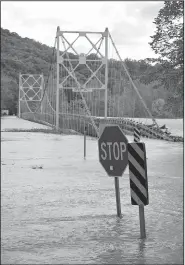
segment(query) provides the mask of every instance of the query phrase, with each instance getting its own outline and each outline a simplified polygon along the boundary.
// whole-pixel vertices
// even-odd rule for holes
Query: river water
[[[98,160],[98,149],[97,140],[87,137],[87,159],[83,159],[83,136],[56,135],[26,132],[1,132],[1,244],[1,264],[134,264],[183,264],[183,144],[149,139],[142,139],[146,144],[149,193],[149,205],[145,206],[146,239],[140,239],[139,220],[139,213],[138,206],[132,206],[130,200],[130,193],[128,167],[120,180],[120,187],[122,214],[122,219],[116,218],[116,206],[114,182],[114,178],[108,177]],[[16,120],[11,119],[11,128],[16,127]],[[133,141],[132,137],[128,135],[128,140]]]

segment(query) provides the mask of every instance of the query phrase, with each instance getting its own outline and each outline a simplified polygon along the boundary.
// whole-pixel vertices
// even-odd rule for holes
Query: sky
[[[154,22],[154,20],[157,16],[159,11],[164,5],[164,1],[73,1],[9,1],[1,1],[1,27],[17,33],[22,37],[27,37],[53,47],[57,26],[60,26],[60,29],[66,31],[94,31],[103,32],[107,26],[122,59],[129,58],[138,60],[148,58],[152,58],[156,57],[149,44],[151,40],[150,36],[152,36],[156,29]],[[78,47],[81,53],[87,48],[82,39]],[[109,48],[111,51],[111,45],[109,42]]]

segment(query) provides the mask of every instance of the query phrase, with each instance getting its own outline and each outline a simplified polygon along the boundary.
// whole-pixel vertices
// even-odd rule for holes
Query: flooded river
[[[76,136],[58,135],[24,132],[1,132],[1,245],[1,264],[147,264],[183,264],[183,143],[173,143],[160,140],[143,139],[146,145],[149,189],[149,205],[145,207],[146,239],[140,239],[139,218],[138,206],[132,206],[130,202],[130,193],[128,167],[120,180],[120,187],[122,214],[122,219],[116,218],[116,204],[114,182],[114,178],[108,177],[98,160],[98,149],[97,140],[87,138],[87,160],[83,159],[83,136]],[[132,142],[132,137],[128,135],[128,140]]]

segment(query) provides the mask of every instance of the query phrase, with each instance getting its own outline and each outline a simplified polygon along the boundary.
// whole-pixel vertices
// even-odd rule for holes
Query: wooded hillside
[[[19,73],[39,74],[43,73],[47,78],[50,65],[53,49],[53,48],[28,38],[21,38],[18,34],[10,32],[9,30],[1,28],[1,108],[9,109],[11,113],[17,113],[18,93],[18,83]],[[139,61],[128,59],[124,60],[133,79],[152,113],[156,117],[165,117],[174,118],[183,116],[183,99],[182,94],[176,93],[176,86],[179,81],[175,74],[167,77],[163,76],[161,80],[161,75],[165,70],[165,65],[159,62],[154,65],[152,64],[150,59],[141,60]],[[110,62],[109,73],[110,78],[110,71],[116,71],[119,75],[120,62],[118,61]],[[79,70],[79,74],[85,79],[87,73],[83,72],[83,68]],[[109,83],[108,85],[110,88],[114,86],[114,81],[109,78]],[[112,97],[116,97],[116,91],[112,90]],[[136,116],[140,116],[139,107]],[[70,53],[69,56],[73,56]]]

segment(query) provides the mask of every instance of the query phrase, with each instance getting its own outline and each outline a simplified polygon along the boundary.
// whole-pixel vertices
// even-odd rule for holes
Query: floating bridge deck
[[[174,142],[183,142],[184,138],[180,136],[173,135],[165,133],[162,129],[154,127],[149,126],[141,122],[137,122],[133,119],[112,117],[111,118],[93,117],[93,118],[98,129],[100,126],[100,124],[112,124],[119,125],[120,127],[126,135],[133,135],[135,126],[140,130],[141,137],[144,137],[154,139],[159,139]],[[62,115],[61,113],[59,123],[60,129],[66,129],[74,131],[83,135],[86,127],[86,135],[93,137],[98,137],[98,136],[93,126],[89,117],[81,115],[76,115],[76,116],[68,114],[69,115]],[[37,122],[55,127],[54,121],[50,115],[45,115],[29,113],[22,114],[22,118]]]
[[[127,134],[129,134],[133,135],[135,127],[139,129],[140,131],[141,136],[144,137],[154,139],[158,139],[170,141],[176,141],[183,142],[183,137],[178,136],[174,136],[170,134],[165,133],[162,129],[154,127],[150,127],[145,124],[144,124],[141,122],[136,122],[135,120],[129,119],[119,118],[113,119],[114,118],[109,118],[107,119],[98,119],[96,120],[100,123],[115,124],[120,126],[123,131]]]

